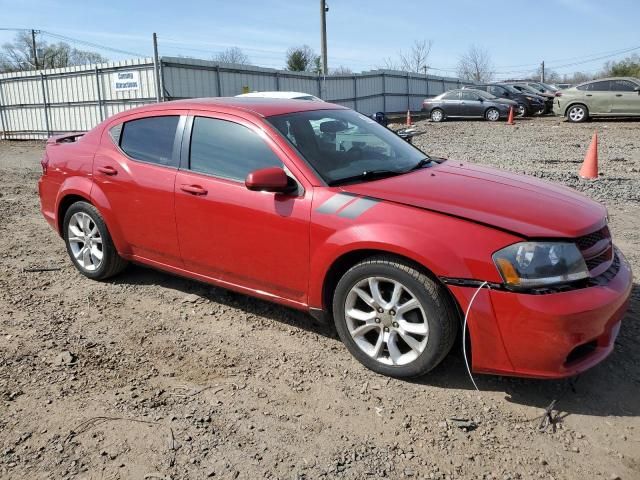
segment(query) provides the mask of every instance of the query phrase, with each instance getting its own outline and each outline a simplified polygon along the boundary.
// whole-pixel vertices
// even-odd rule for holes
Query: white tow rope
[[[480,391],[476,383],[472,374],[470,366],[468,361],[466,349],[466,331],[467,323],[471,308],[478,294],[482,288],[486,286],[490,289],[490,287],[487,281],[484,281],[478,288],[475,292],[470,301],[466,310],[463,325],[462,343],[464,359],[468,374],[476,390]]]

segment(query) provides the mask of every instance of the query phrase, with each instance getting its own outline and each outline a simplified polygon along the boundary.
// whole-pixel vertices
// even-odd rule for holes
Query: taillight
[[[42,171],[42,175],[46,175],[48,167],[49,159],[46,153],[45,154],[40,163],[41,163]]]

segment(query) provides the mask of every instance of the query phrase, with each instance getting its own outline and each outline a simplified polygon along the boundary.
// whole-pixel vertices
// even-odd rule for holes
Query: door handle
[[[193,195],[205,195],[207,194],[207,190],[198,185],[190,185],[184,184],[180,186],[180,189],[185,192],[189,193]]]
[[[586,94],[587,97],[591,97],[593,95],[591,94]]]
[[[97,167],[97,170],[102,173],[110,176],[117,175],[117,170],[114,168],[110,166],[104,166],[102,167]]]
[[[623,95],[621,94],[617,94],[614,96],[618,97],[622,97]]]

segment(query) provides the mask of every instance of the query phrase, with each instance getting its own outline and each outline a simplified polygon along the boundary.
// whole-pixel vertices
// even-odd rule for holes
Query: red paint
[[[127,259],[301,309],[328,308],[323,298],[324,281],[332,265],[340,258],[358,251],[383,251],[409,258],[439,277],[475,279],[498,283],[502,280],[490,257],[495,251],[526,238],[574,238],[597,230],[606,224],[606,210],[602,206],[565,187],[489,168],[450,161],[400,176],[342,187],[327,187],[287,141],[264,120],[265,116],[308,110],[344,108],[326,103],[262,99],[199,99],[150,105],[115,115],[72,143],[49,140],[39,187],[42,212],[49,223],[59,231],[61,210],[71,195],[90,201],[101,211],[119,253]],[[474,371],[549,378],[573,375],[596,364],[610,352],[631,291],[631,271],[623,259],[619,273],[606,285],[553,294],[535,295],[483,290],[477,297],[469,321]],[[111,127],[128,120],[166,114],[207,116],[237,122],[260,135],[299,184],[296,194],[252,190],[247,187],[279,190],[283,185],[282,169],[270,169],[250,174],[244,182],[212,177],[181,168],[170,168],[129,159],[115,144],[108,133]],[[380,200],[356,218],[318,211],[319,206],[340,192]],[[565,365],[566,356],[575,346],[595,340],[594,352],[574,364]],[[462,310],[466,308],[475,288],[448,286]]]

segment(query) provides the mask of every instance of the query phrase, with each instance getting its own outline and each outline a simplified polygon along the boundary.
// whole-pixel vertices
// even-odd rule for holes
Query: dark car
[[[510,86],[524,94],[536,95],[544,98],[545,106],[544,113],[552,113],[555,95],[555,93],[546,92],[548,91],[543,92],[529,84],[535,82],[503,82],[500,84]]]
[[[483,118],[490,121],[495,121],[507,117],[511,108],[516,109],[518,104],[514,101],[496,97],[484,91],[469,89],[457,89],[449,91],[430,99],[425,99],[422,107],[422,111],[428,113],[432,121],[436,122],[440,122],[447,118]]]
[[[515,101],[517,104],[515,111],[521,117],[526,116],[543,111],[545,106],[543,97],[536,95],[521,92],[511,86],[494,84],[480,84],[476,85],[463,87],[465,89],[471,89],[484,91],[496,97]]]

